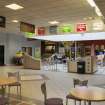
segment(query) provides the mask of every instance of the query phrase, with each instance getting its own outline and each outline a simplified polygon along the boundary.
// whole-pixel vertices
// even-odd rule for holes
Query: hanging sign
[[[59,27],[59,31],[62,33],[69,33],[73,32],[73,26],[70,24],[66,24],[64,25],[63,25]]]
[[[39,27],[38,26],[37,31],[38,36],[45,35],[45,27]]]
[[[49,33],[52,34],[57,34],[57,26],[55,24],[54,26],[50,26],[49,29]]]
[[[78,23],[76,29],[77,32],[86,32],[87,29],[85,28],[87,28],[85,23]]]
[[[100,31],[104,29],[104,24],[101,20],[97,20],[93,22],[93,28],[92,26],[93,30],[97,30]]]

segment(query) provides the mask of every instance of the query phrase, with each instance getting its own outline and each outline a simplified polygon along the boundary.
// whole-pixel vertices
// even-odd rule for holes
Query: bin
[[[77,63],[77,73],[79,73],[84,74],[85,72],[85,61],[80,61],[78,62]]]

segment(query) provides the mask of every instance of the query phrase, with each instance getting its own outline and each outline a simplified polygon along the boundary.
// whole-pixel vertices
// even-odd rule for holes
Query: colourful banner
[[[73,32],[73,26],[70,24],[65,24],[67,25],[63,25],[59,27],[59,32],[64,33],[69,33]]]
[[[37,48],[35,48],[35,59],[39,59],[37,60],[41,59],[41,51],[39,47]]]

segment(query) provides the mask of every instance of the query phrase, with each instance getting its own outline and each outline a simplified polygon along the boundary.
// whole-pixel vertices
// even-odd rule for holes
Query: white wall
[[[40,47],[40,41],[34,40],[36,41],[27,41],[27,40],[24,36],[20,35],[5,33],[0,33],[0,45],[4,45],[5,47],[5,64],[10,64],[11,62],[12,57],[14,56],[19,49],[21,49],[21,47],[32,47],[32,53],[33,57],[34,55],[35,51],[34,53],[35,49],[34,51],[35,47]]]

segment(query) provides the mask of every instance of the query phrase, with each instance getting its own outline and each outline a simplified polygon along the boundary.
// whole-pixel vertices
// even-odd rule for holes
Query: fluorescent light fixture
[[[17,20],[12,20],[12,22],[16,23],[20,22]]]
[[[87,0],[87,1],[91,6],[95,8],[95,11],[98,16],[103,16],[100,10],[94,1],[95,0]]]
[[[56,21],[51,21],[49,22],[48,23],[55,25],[53,24],[58,24],[60,22]]]
[[[93,20],[95,18],[91,17],[87,17],[83,18],[83,20]]]
[[[13,10],[18,10],[23,8],[25,8],[17,4],[13,3],[13,4],[6,5],[5,7],[6,7]]]
[[[89,20],[87,18],[83,18],[83,20]]]
[[[94,1],[95,0],[87,0],[88,3],[93,7],[97,6],[96,5]]]
[[[98,16],[103,16],[99,8],[96,6],[95,11]]]
[[[91,19],[92,21],[93,17],[88,17],[90,21]]]

